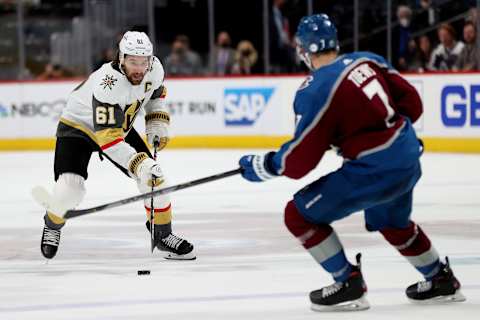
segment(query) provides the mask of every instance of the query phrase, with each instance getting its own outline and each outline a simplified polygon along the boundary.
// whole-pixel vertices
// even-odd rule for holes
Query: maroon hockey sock
[[[438,253],[432,245],[428,237],[418,225],[411,221],[409,225],[404,229],[388,228],[382,229],[380,231],[387,241],[397,249],[402,255],[406,257],[409,262],[428,279],[435,275],[438,272],[440,265]]]
[[[331,226],[327,224],[314,224],[306,221],[297,209],[293,201],[290,201],[285,208],[285,224],[289,230],[302,244],[305,249],[311,254],[315,261],[321,265],[327,272],[331,273],[336,282],[343,282],[348,279],[352,270],[352,266],[348,261],[346,257],[342,246],[335,232]]]
[[[298,239],[299,239],[303,246],[307,249],[317,245],[327,238],[333,231],[332,226],[325,224],[316,225],[305,220],[303,216],[299,213],[293,201],[290,201],[287,205],[285,209],[285,214],[284,218],[287,229]]]

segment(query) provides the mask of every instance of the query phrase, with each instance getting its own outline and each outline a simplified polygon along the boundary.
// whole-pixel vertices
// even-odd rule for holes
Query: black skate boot
[[[166,236],[159,233],[155,232],[155,240],[157,249],[161,251],[165,254],[164,257],[165,259],[174,260],[194,260],[197,258],[193,252],[194,246],[186,240],[181,238],[177,236],[171,232]],[[150,223],[151,222],[147,221],[146,225],[149,232],[150,232]]]
[[[48,259],[52,259],[56,254],[59,246],[61,233],[61,229],[60,228],[64,225],[60,225],[57,229],[53,224],[49,222],[47,215],[45,215],[45,225],[43,231],[41,242],[41,251],[43,256]]]
[[[352,271],[348,279],[344,282],[338,282],[318,290],[312,291],[310,294],[311,306],[312,310],[321,312],[330,311],[357,311],[369,309],[370,305],[366,299],[367,288],[362,276],[360,259],[362,254],[358,253],[356,257],[357,265],[352,267]]]
[[[406,295],[412,302],[428,304],[431,303],[454,302],[460,302],[466,300],[465,296],[460,292],[460,282],[455,277],[450,267],[448,257],[446,257],[446,264],[441,264],[440,272],[428,281],[422,281],[409,286],[406,290]]]

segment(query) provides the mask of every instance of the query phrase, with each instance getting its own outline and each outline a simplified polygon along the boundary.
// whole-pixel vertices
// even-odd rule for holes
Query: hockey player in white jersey
[[[55,184],[52,197],[66,209],[72,209],[79,205],[86,193],[84,183],[88,176],[87,168],[92,152],[99,152],[101,158],[106,158],[127,175],[136,181],[141,193],[150,192],[153,184],[155,189],[166,186],[166,181],[160,167],[152,157],[149,148],[132,126],[135,119],[141,108],[145,109],[146,132],[148,144],[153,145],[153,141],[159,141],[159,150],[166,146],[169,140],[168,129],[170,119],[164,104],[166,90],[163,85],[164,71],[159,59],[153,56],[153,47],[147,35],[143,32],[127,31],[119,43],[119,53],[116,60],[105,64],[94,72],[71,93],[58,125],[54,164]],[[154,199],[154,209],[148,199],[144,202],[148,220],[152,209],[154,212],[154,238],[156,247],[169,259],[190,260],[195,259],[192,244],[172,233],[171,221],[172,217],[169,195],[160,195]],[[45,224],[41,244],[41,251],[44,257],[50,259],[55,256],[60,242],[61,229],[66,221],[54,212],[47,212],[44,217]],[[147,220],[147,230],[151,225]]]

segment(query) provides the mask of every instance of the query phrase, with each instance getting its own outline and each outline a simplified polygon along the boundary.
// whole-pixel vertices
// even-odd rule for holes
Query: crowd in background
[[[191,49],[189,38],[185,35],[178,35],[172,44],[171,52],[163,61],[165,70],[167,74],[174,76],[203,75],[218,75],[241,74],[246,75],[259,72],[254,69],[258,58],[258,53],[251,42],[247,40],[240,40],[234,48],[229,33],[225,31],[222,31],[218,34],[214,48],[208,56],[208,60],[204,63],[199,54]]]
[[[212,50],[202,51],[192,45],[192,37],[196,36],[185,31],[171,36],[168,43],[156,40],[155,46],[165,48],[156,54],[163,63],[167,76],[210,76],[243,75],[266,73],[272,74],[301,73],[308,71],[295,54],[294,33],[298,18],[288,14],[292,9],[292,4],[288,7],[289,0],[271,0],[271,9],[269,13],[269,66],[264,65],[264,55],[266,51],[256,39],[238,38],[239,31],[223,28],[215,34],[215,44]],[[464,0],[452,2],[466,4],[464,8],[473,7],[469,11],[465,11],[461,19],[445,19],[448,9],[439,10],[442,0],[406,0],[397,2],[393,16],[391,63],[401,72],[480,71],[480,57],[477,45],[477,18],[476,1]],[[363,31],[360,35],[360,50],[372,51],[385,56],[386,35],[381,33],[381,41],[377,38],[368,38],[370,24],[374,20],[385,29],[384,17],[385,11],[377,8],[381,2],[372,2],[369,9],[362,13],[360,23]],[[352,12],[347,10],[339,10],[340,4],[331,1],[330,14],[339,27],[339,39],[342,52],[353,51],[352,37]],[[87,75],[72,71],[68,67],[53,62],[45,64],[43,72],[30,73],[30,78],[45,80]],[[92,70],[99,68],[103,64],[113,60],[117,53],[116,44],[113,44],[94,55]],[[345,33],[351,38],[345,40]],[[194,42],[198,43],[198,39],[194,38]],[[121,36],[119,32],[117,39]]]
[[[452,24],[446,23],[442,23],[436,30],[436,37],[432,38],[425,34],[413,36],[411,29],[414,19],[411,8],[405,5],[400,5],[397,9],[397,18],[399,23],[395,31],[393,40],[395,44],[394,64],[397,69],[401,71],[417,72],[454,71],[478,71],[480,67],[480,57],[477,45],[477,10],[470,10],[465,20],[461,21],[461,25],[457,24],[457,30]]]
[[[232,42],[230,34],[226,31],[222,31],[217,34],[215,45],[211,53],[209,53],[206,59],[203,59],[200,54],[190,47],[190,39],[187,35],[181,34],[177,35],[170,46],[170,51],[166,56],[160,57],[166,73],[171,76],[197,76],[208,75],[213,76],[258,74],[262,71],[257,68],[258,52],[250,40],[241,40],[234,46]],[[105,63],[112,61],[117,53],[116,48],[109,48],[102,51],[100,59],[94,63],[94,70],[99,68]],[[52,70],[52,65],[46,65],[47,70]],[[118,34],[117,40],[120,40],[122,34]]]

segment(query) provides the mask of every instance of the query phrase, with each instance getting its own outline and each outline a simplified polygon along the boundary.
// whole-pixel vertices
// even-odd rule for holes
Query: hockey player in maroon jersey
[[[296,193],[285,209],[285,224],[289,230],[320,265],[333,276],[335,283],[310,293],[312,308],[317,311],[334,310],[362,310],[370,308],[365,296],[367,291],[360,266],[360,253],[354,266],[347,259],[340,241],[330,224],[363,209],[367,230],[379,231],[426,279],[410,286],[406,290],[407,298],[417,302],[446,301],[461,301],[466,300],[460,292],[460,284],[453,274],[447,258],[442,262],[436,250],[425,233],[411,218],[413,189],[421,176],[420,158],[422,147],[412,126],[422,113],[422,103],[415,89],[404,79],[380,56],[366,52],[339,55],[336,28],[327,15],[318,14],[302,18],[296,33],[297,53],[312,71],[295,95],[294,111],[298,120],[294,136],[277,151],[261,155],[246,155],[240,159],[240,165],[244,170],[242,174],[245,179],[258,182],[283,175],[295,179],[299,179],[315,168],[327,150],[334,148],[345,160],[341,168],[320,178]]]

